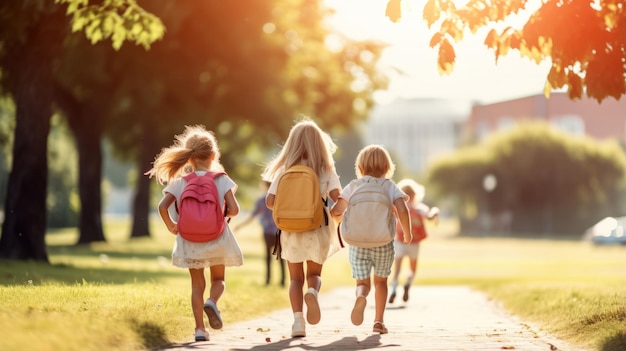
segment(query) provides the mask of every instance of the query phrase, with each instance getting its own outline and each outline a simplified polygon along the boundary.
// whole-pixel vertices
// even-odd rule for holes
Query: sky
[[[421,16],[424,0],[403,0],[407,8],[400,23],[392,23],[385,15],[387,0],[325,0],[327,5],[336,11],[328,24],[351,38],[360,40],[371,39],[377,40],[390,44],[380,59],[381,67],[387,74],[390,79],[389,90],[382,92],[378,92],[375,97],[376,101],[382,104],[391,102],[397,98],[448,98],[469,100],[482,103],[492,103],[531,95],[542,94],[549,68],[549,63],[545,62],[538,64],[526,58],[520,58],[518,51],[512,51],[507,55],[500,58],[496,64],[494,56],[483,44],[486,31],[475,35],[467,32],[462,42],[455,45],[456,61],[451,75],[440,75],[437,68],[437,50],[428,46],[433,30],[427,27]]]

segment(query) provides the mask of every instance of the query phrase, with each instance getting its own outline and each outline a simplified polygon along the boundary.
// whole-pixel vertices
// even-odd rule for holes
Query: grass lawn
[[[187,271],[171,266],[169,259],[174,237],[165,231],[157,220],[153,221],[153,238],[127,240],[128,222],[108,220],[106,226],[108,242],[75,247],[76,229],[51,232],[47,237],[51,266],[29,262],[0,261],[0,326],[3,336],[0,340],[0,350],[143,350],[174,342],[190,341],[194,326],[189,303],[189,279]],[[626,247],[595,247],[587,242],[504,238],[463,238],[452,235],[454,228],[442,223],[423,244],[416,284],[460,284],[472,286],[487,293],[510,311],[547,332],[592,350],[613,351],[626,349]],[[257,224],[251,224],[236,234],[245,255],[244,266],[227,268],[227,289],[220,304],[225,324],[256,317],[272,310],[288,307],[287,290],[279,286],[278,265],[273,262],[273,284],[264,286],[264,261],[261,234]],[[338,286],[353,285],[345,249],[327,262],[323,277],[322,293]]]

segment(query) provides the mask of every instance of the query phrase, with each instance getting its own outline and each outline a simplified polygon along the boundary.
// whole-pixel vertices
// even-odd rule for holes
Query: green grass
[[[128,223],[124,221],[107,221],[108,242],[74,247],[77,233],[72,229],[51,232],[47,237],[51,265],[28,262],[0,261],[0,330],[4,331],[0,343],[0,350],[34,349],[41,350],[138,350],[154,348],[165,344],[190,340],[193,324],[189,300],[189,280],[187,271],[172,267],[169,260],[174,239],[155,219],[152,238],[127,240]],[[455,229],[444,223],[433,230],[431,236],[423,242],[416,284],[465,284],[482,290],[510,311],[543,330],[568,341],[598,351],[626,350],[626,247],[595,247],[586,242],[504,238],[463,238],[452,235]],[[276,309],[289,307],[287,290],[278,285],[278,264],[273,265],[273,285],[264,286],[263,246],[259,227],[255,223],[236,233],[244,254],[244,266],[227,268],[227,289],[219,305],[226,324],[255,317]],[[328,260],[323,273],[323,292],[339,286],[353,286],[346,249]]]

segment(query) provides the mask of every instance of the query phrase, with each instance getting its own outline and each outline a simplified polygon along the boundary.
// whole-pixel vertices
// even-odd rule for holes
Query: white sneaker
[[[321,314],[319,305],[318,300],[318,292],[313,288],[309,288],[304,296],[304,301],[307,306],[307,322],[313,325],[319,323],[321,318]]]
[[[195,332],[195,340],[196,342],[203,341],[209,341],[209,333],[204,329],[196,329]]]
[[[306,335],[306,330],[305,332],[306,324],[304,318],[300,312],[300,316],[294,316],[294,322],[292,326],[292,331],[291,336],[294,337],[305,337]]]
[[[204,304],[204,310],[207,316],[209,321],[209,325],[214,329],[222,329],[223,325],[220,313],[216,305],[212,300],[208,299]]]

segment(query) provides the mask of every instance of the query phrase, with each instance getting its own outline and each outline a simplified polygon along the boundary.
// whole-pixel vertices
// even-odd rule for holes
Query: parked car
[[[587,235],[594,244],[599,245],[606,245],[619,244],[626,245],[626,216],[624,217],[607,217],[598,222],[587,231]]]

